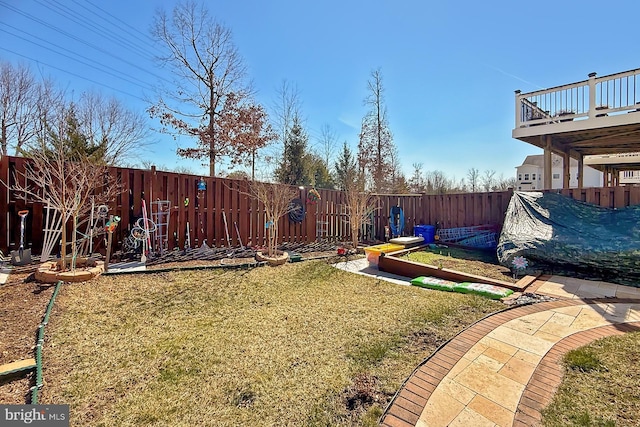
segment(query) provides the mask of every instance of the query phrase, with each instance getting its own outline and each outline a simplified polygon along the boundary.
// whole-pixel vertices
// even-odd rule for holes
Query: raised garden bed
[[[514,290],[521,290],[529,284],[530,280],[525,281],[514,278],[508,268],[501,266],[492,252],[449,247],[436,247],[422,246],[381,255],[378,264],[379,270],[408,277],[431,276],[458,282],[480,282],[508,288]]]

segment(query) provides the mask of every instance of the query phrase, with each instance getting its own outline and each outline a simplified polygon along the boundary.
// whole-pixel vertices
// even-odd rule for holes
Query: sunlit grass
[[[566,372],[561,385],[551,404],[543,410],[544,426],[567,426],[628,427],[640,425],[640,374],[637,368],[640,363],[640,332],[619,336],[604,338],[579,349],[567,353],[564,360]]]
[[[397,285],[337,270],[319,260],[244,271],[202,271],[102,277],[90,283],[66,285],[60,294],[48,331],[45,359],[44,403],[70,403],[73,426],[132,426],[155,425],[187,426],[374,425],[391,396],[419,362],[450,336],[484,315],[503,307],[498,303],[476,296],[445,293]]]

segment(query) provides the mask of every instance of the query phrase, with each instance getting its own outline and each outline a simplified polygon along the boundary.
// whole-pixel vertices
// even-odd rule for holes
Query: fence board
[[[640,187],[629,187],[629,206],[632,206],[640,204]]]
[[[600,206],[605,207],[613,207],[612,204],[611,187],[606,187],[608,188],[602,188],[600,191]]]
[[[628,200],[625,200],[625,188],[623,187],[618,186],[613,188],[613,199],[614,199],[612,203],[613,207],[617,208],[621,208],[625,206],[628,206]]]

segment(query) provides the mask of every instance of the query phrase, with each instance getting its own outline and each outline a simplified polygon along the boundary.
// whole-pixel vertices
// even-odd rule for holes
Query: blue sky
[[[328,0],[316,2],[284,0],[207,1],[210,11],[233,32],[235,44],[245,60],[260,103],[270,109],[276,97],[276,91],[285,79],[297,86],[308,133],[313,144],[323,125],[328,125],[355,150],[362,117],[367,113],[363,101],[371,71],[381,68],[390,125],[407,179],[411,175],[413,163],[422,163],[425,171],[439,170],[460,180],[471,167],[511,177],[526,155],[538,154],[542,151],[510,137],[514,122],[514,90],[531,91],[586,79],[589,72],[606,75],[639,67],[637,27],[640,5],[636,0],[621,0],[604,3],[591,0],[577,2],[540,0],[534,2],[498,1],[438,1]],[[163,73],[152,60],[153,46],[147,37],[155,8],[172,9],[174,0],[109,0],[0,0],[0,59],[29,64],[33,71],[50,76],[75,94],[92,88],[117,97],[133,110],[145,111],[144,86],[151,84]],[[176,141],[154,134],[155,143],[139,156],[160,165],[186,165],[197,173],[208,173],[197,161],[175,159]],[[146,54],[134,52],[113,41],[122,36],[143,47]],[[97,65],[112,67],[111,75],[96,69]],[[177,143],[188,146],[184,138]]]

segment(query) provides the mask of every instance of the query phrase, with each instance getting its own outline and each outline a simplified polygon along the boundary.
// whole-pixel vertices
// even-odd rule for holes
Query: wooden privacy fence
[[[145,170],[113,167],[108,171],[120,184],[123,190],[110,205],[109,214],[120,216],[121,221],[113,236],[116,247],[130,235],[131,229],[142,215],[142,201],[145,200],[148,211],[159,206],[158,201],[168,201],[167,248],[184,247],[188,226],[192,248],[205,244],[217,247],[245,245],[265,245],[265,216],[263,207],[249,196],[249,181],[207,177],[151,170]],[[372,225],[368,228],[366,237],[373,240],[382,240],[392,206],[401,206],[405,218],[404,235],[413,235],[413,226],[427,224],[447,228],[491,224],[501,227],[512,191],[499,192],[431,195],[375,195],[377,207],[372,216]],[[317,189],[321,198],[316,204],[307,200],[308,189],[295,189],[306,209],[306,215],[301,223],[294,223],[284,216],[279,224],[279,242],[303,243],[323,239],[342,241],[351,240],[344,193],[336,190]],[[30,210],[26,222],[25,247],[31,247],[36,254],[42,250],[45,208],[42,204],[25,201],[23,196],[7,189],[7,185],[0,185],[0,249],[4,252],[17,249],[20,241],[20,219],[17,212],[24,209]],[[578,200],[610,207],[621,207],[640,203],[640,187],[608,187],[565,190],[561,192]],[[3,156],[0,160],[0,178],[11,185],[14,179],[22,180],[21,174],[28,160],[20,157]],[[207,186],[205,191],[197,191],[200,180]],[[104,246],[96,240],[97,250],[104,251]]]

